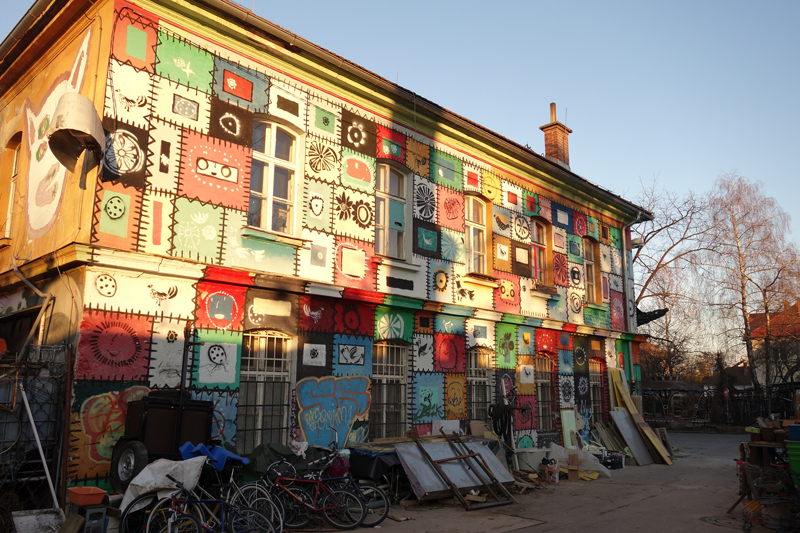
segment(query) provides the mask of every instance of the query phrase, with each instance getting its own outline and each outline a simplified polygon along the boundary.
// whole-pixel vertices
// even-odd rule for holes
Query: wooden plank
[[[608,368],[607,371],[608,382],[610,394],[609,395],[610,401],[610,405],[612,410],[618,406],[615,389],[615,381],[614,376],[617,370],[613,368]]]
[[[571,431],[576,431],[576,423],[575,414],[574,410],[561,410],[562,430],[563,441],[567,447],[571,441]]]
[[[656,431],[665,447],[669,453],[670,459],[674,461],[674,456],[673,451],[669,437],[666,428],[656,428]]]
[[[620,382],[616,382],[615,385],[619,397],[621,401],[621,406],[625,407],[631,415],[638,413],[638,411],[626,387]]]
[[[634,422],[631,419],[627,411],[621,408],[617,408],[617,410],[612,411],[611,414],[613,420],[623,439],[631,450],[637,462],[641,466],[645,466],[654,462],[652,457]]]
[[[631,417],[640,430],[647,438],[667,465],[673,465],[670,455],[662,443],[660,439],[649,425],[644,419],[642,415],[637,413],[638,414],[632,414]]]

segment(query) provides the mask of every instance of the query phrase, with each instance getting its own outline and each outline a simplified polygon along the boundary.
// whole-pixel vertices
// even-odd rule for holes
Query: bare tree
[[[759,284],[766,286],[772,278],[781,276],[776,270],[774,251],[784,249],[785,237],[789,232],[790,217],[780,207],[775,199],[765,195],[762,184],[758,182],[753,183],[735,173],[728,173],[719,177],[709,195],[710,216],[704,237],[705,243],[701,261],[697,263],[700,274],[708,281],[711,299],[719,309],[723,318],[737,319],[730,332],[744,340],[749,365],[751,369],[755,368],[754,352],[749,319],[759,295]],[[760,385],[754,372],[753,379],[756,389]]]

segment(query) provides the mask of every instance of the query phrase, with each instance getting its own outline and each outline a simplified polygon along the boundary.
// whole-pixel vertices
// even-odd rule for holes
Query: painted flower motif
[[[508,364],[512,361],[510,359],[511,353],[514,349],[514,342],[512,338],[512,332],[504,333],[503,341],[502,339],[501,345],[504,361],[504,363]]]
[[[353,203],[344,190],[340,195],[336,197],[336,201],[338,205],[339,215],[338,214],[339,220],[349,220],[352,214]]]
[[[373,210],[371,205],[360,199],[353,204],[352,208],[353,218],[357,225],[362,229],[366,229],[371,227],[373,222]]]
[[[588,378],[584,377],[586,376],[581,376],[579,380],[578,389],[578,391],[579,395],[584,396],[588,393],[589,389],[589,383]]]
[[[559,378],[559,386],[561,394],[562,407],[568,406],[572,404],[574,400],[574,384],[571,376],[567,376],[561,375]]]
[[[450,261],[460,262],[464,262],[465,246],[464,238],[462,235],[443,230],[441,234],[442,250],[442,257]]]
[[[348,140],[354,147],[358,147],[366,143],[366,132],[364,131],[364,127],[362,123],[355,121],[349,126],[347,136]]]
[[[340,160],[339,154],[333,148],[313,140],[309,145],[308,152],[308,162],[310,167],[316,172],[329,171],[335,168]]]
[[[191,215],[191,218],[193,222],[199,225],[205,224],[208,219],[209,215],[208,213],[196,212]]]
[[[176,228],[176,235],[182,247],[193,249],[197,247],[200,237],[200,231],[197,225],[191,222],[186,222],[179,224]]]
[[[435,290],[438,292],[445,292],[447,287],[448,281],[448,276],[445,270],[437,270],[435,276]]]
[[[215,228],[214,227],[210,225],[206,225],[203,229],[202,231],[202,235],[204,239],[209,240],[213,240],[217,237],[217,232]]]

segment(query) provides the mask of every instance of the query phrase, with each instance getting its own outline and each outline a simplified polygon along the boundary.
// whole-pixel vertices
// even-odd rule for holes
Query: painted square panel
[[[222,100],[217,98],[211,98],[210,113],[209,135],[222,140],[249,148],[252,146],[252,139],[254,116],[252,112],[248,110]]]
[[[367,260],[374,255],[374,246],[369,243],[337,236],[336,243],[336,261],[334,283],[338,285],[369,290],[375,290],[376,276],[374,265]]]
[[[192,376],[195,386],[213,389],[236,389],[239,385],[239,374],[242,350],[242,334],[238,332],[201,329],[197,331],[198,340],[204,344],[194,347],[194,362]]]
[[[440,420],[444,418],[444,373],[418,373],[414,375],[412,389],[412,420],[414,424],[423,423],[428,423],[434,420]]]
[[[405,164],[406,160],[406,137],[401,133],[381,125],[376,126],[377,135],[376,158],[382,158],[391,159],[399,162]]]
[[[414,174],[424,178],[429,178],[430,174],[430,146],[408,136],[406,147],[406,165]]]
[[[126,6],[120,9],[116,16],[113,27],[111,52],[114,58],[124,63],[128,63],[137,69],[153,72],[156,54],[155,50],[158,38],[156,23],[142,14],[139,8],[135,10]]]
[[[431,152],[431,178],[434,183],[458,191],[463,191],[463,184],[464,178],[462,168],[462,161],[456,157],[445,153],[439,150],[433,149]]]
[[[464,196],[460,193],[442,186],[438,186],[436,195],[438,212],[437,214],[438,224],[446,228],[460,232],[465,232],[465,213]]]
[[[337,145],[340,138],[341,116],[341,108],[331,103],[321,99],[315,98],[312,94],[312,100],[308,106],[308,133],[330,141],[334,141]]]
[[[343,187],[337,187],[334,192],[333,213],[333,232],[338,235],[357,239],[363,241],[374,242],[375,206],[375,196]]]
[[[138,70],[112,59],[109,62],[105,99],[104,115],[118,118],[129,124],[145,130],[149,127],[149,116],[151,112],[152,98],[152,82],[151,75],[145,70]]]
[[[413,368],[414,372],[434,372],[434,340],[433,335],[414,334],[413,341]]]
[[[464,233],[454,231],[446,228],[441,228],[441,248],[442,258],[452,262],[461,263],[465,263],[465,240]]]
[[[146,170],[148,138],[147,130],[128,124],[121,120],[104,117],[103,124],[106,136],[106,143],[103,164],[102,182],[116,181],[128,186],[143,189],[146,184]]]
[[[81,335],[76,366],[76,379],[101,379],[119,381],[147,381],[148,371],[152,322],[147,316],[139,316],[101,311],[85,310],[80,327]]]
[[[202,133],[208,134],[210,124],[211,102],[211,96],[207,94],[170,81],[166,78],[154,77],[153,104],[153,117],[160,119],[177,127],[186,128]]]
[[[176,83],[207,93],[211,93],[214,68],[214,56],[210,53],[185,41],[180,37],[159,31],[156,53],[155,73]]]
[[[310,137],[306,144],[305,172],[307,177],[334,184],[340,183],[340,175],[342,171],[342,150],[340,146],[321,138]],[[371,174],[374,175],[374,167]]]
[[[340,142],[342,146],[369,157],[375,157],[377,148],[377,134],[376,125],[373,121],[359,115],[347,109],[342,109],[342,122]]]
[[[147,158],[147,186],[171,193],[177,192],[178,175],[181,156],[181,129],[175,126],[151,117],[150,122],[151,127],[150,131]]]
[[[428,222],[435,222],[437,213],[437,195],[438,187],[433,183],[426,179],[419,176],[414,176],[414,193],[413,214],[414,218]]]
[[[332,358],[332,367],[334,376],[371,376],[372,372],[373,356],[372,340],[367,337],[350,336],[346,335],[336,334],[334,337],[334,342]]]
[[[219,99],[252,112],[266,113],[269,105],[269,81],[266,75],[216,56],[214,60],[215,66],[213,80],[213,94]]]
[[[171,256],[184,257],[203,262],[218,264],[221,250],[223,215],[223,208],[179,197],[175,201],[175,210],[172,242],[173,246]]]
[[[244,147],[185,130],[182,135],[182,151],[178,193],[187,197],[239,210],[246,210],[248,206],[250,179],[250,151]]]
[[[431,300],[444,303],[453,303],[453,278],[452,265],[449,261],[429,260],[428,273],[428,298]]]
[[[373,193],[375,189],[376,164],[374,158],[367,156],[344,147],[342,151],[341,178],[341,183],[346,186],[357,190],[369,193]]]
[[[492,207],[493,214],[492,215],[492,225],[493,233],[500,235],[509,239],[512,237],[513,216],[510,210],[494,205]]]
[[[211,328],[219,330],[242,330],[245,307],[245,297],[246,287],[215,282],[199,282],[197,292],[197,300],[198,308],[196,312],[196,327],[203,328]]]

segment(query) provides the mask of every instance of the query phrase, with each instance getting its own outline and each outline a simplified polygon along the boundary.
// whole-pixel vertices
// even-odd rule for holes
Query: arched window
[[[10,239],[11,235],[12,218],[13,210],[13,199],[15,194],[17,178],[19,171],[19,163],[21,147],[22,133],[19,132],[11,138],[4,151],[2,162],[2,167],[0,173],[0,239]],[[0,241],[0,247],[8,241],[4,243]]]
[[[531,277],[538,280],[544,286],[547,282],[547,277],[546,273],[547,265],[547,254],[546,250],[547,234],[546,226],[538,220],[533,220],[532,246]]]
[[[288,443],[290,416],[291,365],[293,349],[293,337],[280,332],[265,330],[244,332],[243,338],[237,418],[236,441],[237,451],[245,455],[261,444],[270,443]]]
[[[289,235],[295,235],[295,206],[297,178],[299,171],[299,144],[296,136],[289,130],[275,123],[261,121],[254,124],[252,145],[253,155],[251,168],[250,193],[248,212],[248,225],[254,227]]]
[[[597,304],[601,302],[597,292],[597,267],[595,243],[591,238],[583,237],[583,256],[585,275],[585,282],[586,302],[592,304]]]
[[[465,218],[466,234],[466,257],[467,271],[486,275],[486,204],[481,200],[473,196],[466,196]]]
[[[386,163],[378,163],[377,168],[375,240],[375,254],[406,261],[409,255],[407,248],[410,243],[406,237],[406,222],[408,215],[409,186],[413,183],[410,175],[397,166]]]
[[[557,412],[558,404],[558,390],[556,384],[558,379],[556,369],[556,357],[540,354],[534,358],[534,367],[538,408],[537,430],[540,434],[555,431],[555,422],[554,413]]]

